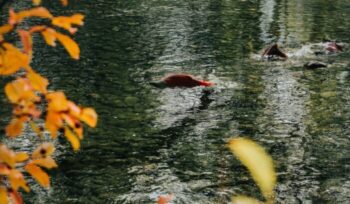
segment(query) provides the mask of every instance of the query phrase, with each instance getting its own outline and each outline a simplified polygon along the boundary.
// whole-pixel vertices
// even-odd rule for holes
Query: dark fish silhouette
[[[160,88],[171,87],[169,88],[180,87],[190,88],[198,86],[204,86],[206,87],[214,85],[214,83],[208,81],[200,80],[195,79],[193,76],[186,74],[174,74],[170,75],[157,82],[150,82],[150,84]]]
[[[267,56],[268,57],[280,57],[285,59],[289,57],[285,54],[285,53],[281,51],[277,43],[274,44],[266,48],[263,53],[262,56],[263,57]]]
[[[324,67],[328,67],[326,66],[328,65],[322,62],[314,61],[310,62],[309,62],[305,64],[304,63],[304,67],[310,69],[315,69]]]

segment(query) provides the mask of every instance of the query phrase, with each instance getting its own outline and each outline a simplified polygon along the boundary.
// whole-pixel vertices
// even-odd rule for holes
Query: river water
[[[229,151],[226,145],[230,138],[244,136],[252,139],[265,147],[274,159],[278,174],[277,203],[350,203],[350,84],[349,51],[335,55],[314,56],[309,47],[327,38],[334,39],[347,45],[350,40],[350,1],[300,0],[196,0],[192,1],[178,0],[99,0],[95,1],[72,1],[66,13],[81,12],[86,15],[86,24],[79,31],[76,38],[82,49],[81,61],[72,61],[61,48],[55,49],[47,48],[38,36],[37,44],[42,51],[35,56],[34,65],[38,71],[50,79],[52,89],[65,90],[68,96],[79,104],[95,107],[99,115],[98,128],[87,130],[80,153],[73,153],[64,139],[56,141],[57,151],[56,155],[60,168],[50,172],[53,184],[48,191],[34,185],[31,193],[26,196],[26,203],[118,203],[132,204],[155,203],[159,195],[172,193],[176,204],[229,203],[231,196],[240,194],[263,198],[247,171]],[[170,73],[186,73],[215,82],[216,86],[212,88],[174,89],[158,89],[149,85],[150,81],[157,80]],[[292,57],[286,61],[265,61],[258,58],[262,49],[273,42],[278,42]],[[318,60],[330,64],[327,68],[312,70],[303,69],[303,64],[311,60]],[[29,142],[34,136],[29,133],[16,142],[10,142],[14,147],[19,142],[22,149],[30,148]],[[58,11],[63,9],[55,4],[50,6]],[[9,119],[3,118],[2,125]]]

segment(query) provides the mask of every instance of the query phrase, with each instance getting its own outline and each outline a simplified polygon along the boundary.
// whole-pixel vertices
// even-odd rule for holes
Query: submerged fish
[[[168,87],[172,88],[177,87],[181,87],[190,88],[198,86],[206,86],[204,87],[212,86],[215,84],[213,83],[208,81],[200,80],[195,79],[193,76],[186,74],[173,74],[164,78],[159,81],[155,82],[150,82],[150,84],[160,88],[164,88]]]

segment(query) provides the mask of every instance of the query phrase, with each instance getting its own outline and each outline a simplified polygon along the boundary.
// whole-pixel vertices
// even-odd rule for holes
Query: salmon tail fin
[[[203,86],[207,87],[215,85],[213,82],[206,81],[202,80],[201,82],[200,80],[200,85]]]

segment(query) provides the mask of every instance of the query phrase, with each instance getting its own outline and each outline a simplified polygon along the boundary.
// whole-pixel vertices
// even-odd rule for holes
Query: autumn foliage
[[[38,73],[31,66],[31,62],[33,55],[33,35],[41,35],[45,42],[49,45],[55,47],[57,42],[62,45],[73,59],[79,59],[80,51],[78,44],[70,37],[78,31],[77,26],[82,26],[84,18],[83,14],[74,14],[70,16],[53,16],[48,9],[38,6],[41,2],[40,0],[33,0],[34,7],[30,9],[19,11],[10,8],[9,12],[9,16],[7,24],[0,26],[0,75],[4,77],[13,76],[16,78],[5,85],[4,91],[13,108],[11,121],[5,128],[6,135],[11,138],[17,137],[21,135],[24,128],[29,127],[45,142],[41,144],[32,152],[15,152],[9,148],[4,144],[0,144],[0,204],[13,203],[23,203],[19,189],[29,193],[30,189],[26,179],[29,175],[37,181],[42,187],[50,187],[50,179],[45,170],[58,167],[55,161],[51,156],[56,148],[50,141],[56,138],[62,133],[70,143],[74,151],[80,150],[80,142],[83,138],[83,123],[91,127],[95,127],[97,123],[97,114],[93,108],[86,108],[78,106],[72,101],[67,98],[64,92],[58,91],[48,90],[49,81],[43,76]],[[41,18],[44,23],[35,25],[27,29],[18,29],[19,25],[23,22],[32,18]],[[21,47],[18,47],[6,40],[6,35],[11,35],[15,33],[21,43]],[[67,0],[60,1],[64,5],[68,4]],[[44,135],[50,135],[49,139]]]

